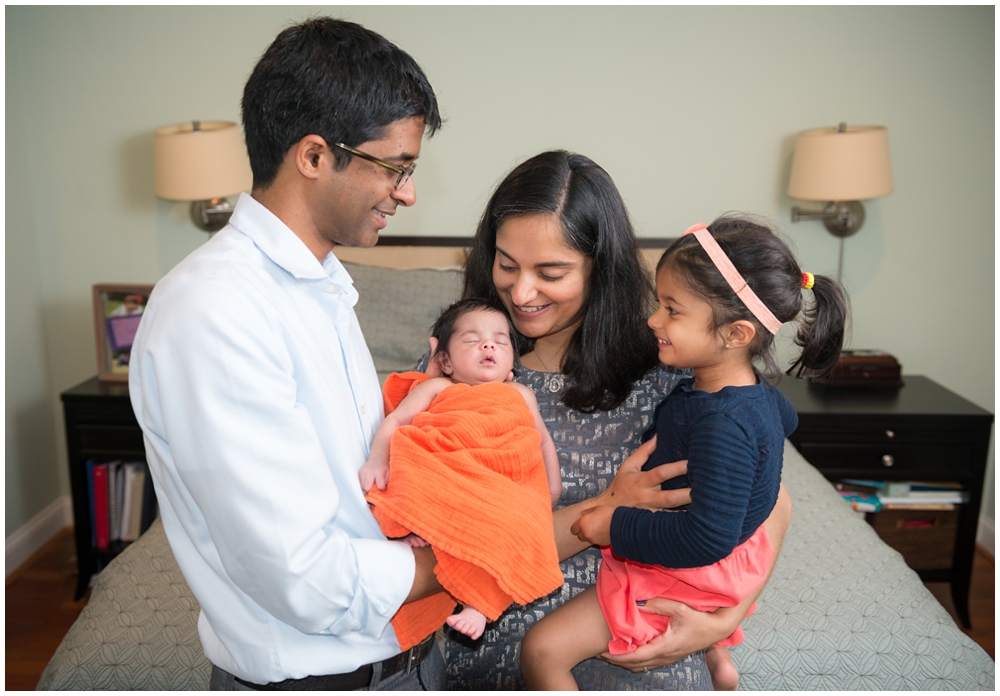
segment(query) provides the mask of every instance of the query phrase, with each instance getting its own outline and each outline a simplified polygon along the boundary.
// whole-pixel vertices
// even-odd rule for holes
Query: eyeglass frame
[[[399,190],[411,177],[418,163],[413,162],[407,167],[401,167],[384,161],[371,155],[341,143],[333,143],[333,145],[353,155],[360,157],[397,173],[397,177],[394,183],[394,190]]]

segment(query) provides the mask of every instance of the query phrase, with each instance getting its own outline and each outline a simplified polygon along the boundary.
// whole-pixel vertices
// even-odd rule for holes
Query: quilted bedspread
[[[897,553],[884,545],[867,523],[848,509],[828,482],[787,443],[783,478],[793,498],[794,514],[776,569],[758,602],[758,612],[744,621],[745,642],[731,650],[742,675],[740,687],[745,690],[994,690],[996,669],[993,660],[961,631]],[[198,608],[173,559],[159,522],[99,574],[89,603],[56,652],[41,678],[38,689],[115,689],[150,690],[207,689],[210,667],[200,650],[197,634]]]

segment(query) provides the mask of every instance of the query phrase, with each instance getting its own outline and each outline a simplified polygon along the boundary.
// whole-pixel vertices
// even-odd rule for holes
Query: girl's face
[[[670,366],[688,368],[702,368],[717,364],[721,361],[725,343],[717,330],[713,329],[713,312],[710,304],[690,291],[679,275],[664,267],[657,272],[656,283],[658,306],[647,322],[657,339],[659,361]]]
[[[567,245],[559,218],[550,214],[533,214],[508,219],[497,231],[493,278],[494,285],[517,330],[525,336],[536,339],[572,335],[581,322],[578,316],[586,298],[591,259]]]

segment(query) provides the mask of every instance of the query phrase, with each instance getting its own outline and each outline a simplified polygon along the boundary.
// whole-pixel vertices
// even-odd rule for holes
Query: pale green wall
[[[7,7],[6,12],[7,103],[6,266],[6,527],[8,535],[68,488],[59,393],[96,373],[89,287],[97,282],[154,282],[206,237],[187,223],[185,206],[156,200],[152,191],[152,130],[189,119],[237,119],[241,87],[260,53],[283,25],[322,12],[357,20],[403,46],[426,68],[449,123],[424,149],[416,179],[421,204],[391,220],[390,234],[468,235],[492,186],[513,164],[543,149],[561,147],[586,153],[607,168],[624,193],[641,236],[676,235],[689,225],[734,208],[772,216],[796,243],[804,267],[819,273],[836,268],[837,245],[818,222],[791,224],[785,191],[793,134],[802,129],[847,123],[888,125],[897,192],[867,205],[868,222],[847,244],[845,280],[854,303],[853,346],[883,348],[898,356],[907,372],[928,375],[992,412],[994,408],[994,9],[913,7],[756,8],[635,7],[631,8],[287,7]],[[985,511],[994,516],[991,476]]]

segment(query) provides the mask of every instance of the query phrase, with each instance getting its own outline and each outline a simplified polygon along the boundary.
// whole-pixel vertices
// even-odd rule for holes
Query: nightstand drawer
[[[971,476],[972,448],[967,446],[919,445],[859,445],[828,443],[800,443],[796,447],[808,461],[826,474],[832,474],[838,471],[862,470],[896,476],[903,473],[907,477],[914,478],[922,475],[940,480],[945,471],[949,480],[964,480]]]
[[[968,441],[969,437],[967,430],[951,430],[943,428],[940,424],[900,423],[878,423],[875,418],[863,421],[853,420],[846,424],[835,422],[815,422],[820,419],[800,416],[800,424],[793,437],[795,440],[835,444],[850,444],[879,446],[883,444],[897,446],[920,445],[918,446],[960,444]]]

